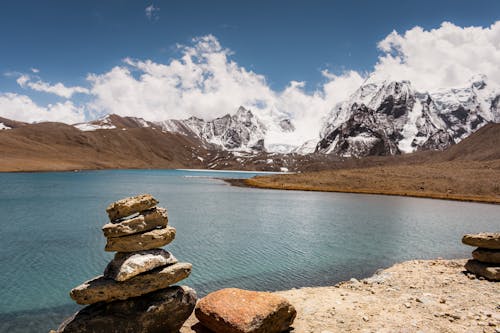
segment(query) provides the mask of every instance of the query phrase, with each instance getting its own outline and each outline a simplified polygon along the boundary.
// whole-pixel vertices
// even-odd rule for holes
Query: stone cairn
[[[126,198],[113,203],[106,209],[111,223],[104,225],[102,229],[107,241],[105,251],[116,252],[114,258],[106,267],[103,275],[90,280],[71,290],[70,297],[79,304],[88,305],[61,324],[56,333],[109,333],[113,332],[128,333],[154,333],[177,332],[193,311],[197,299],[195,291],[189,287],[172,285],[188,277],[192,268],[191,263],[179,263],[173,255],[159,247],[165,246],[174,240],[176,229],[168,225],[167,210],[156,206],[158,201],[149,194],[145,194],[134,197]]]
[[[478,234],[467,234],[463,236],[462,241],[464,244],[478,247],[472,253],[473,259],[467,261],[465,265],[466,270],[478,276],[494,281],[500,281],[500,233],[480,233]]]

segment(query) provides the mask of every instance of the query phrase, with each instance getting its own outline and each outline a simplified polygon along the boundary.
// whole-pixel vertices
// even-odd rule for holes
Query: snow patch
[[[0,130],[7,130],[12,129],[12,128],[8,126],[1,122],[0,123]]]

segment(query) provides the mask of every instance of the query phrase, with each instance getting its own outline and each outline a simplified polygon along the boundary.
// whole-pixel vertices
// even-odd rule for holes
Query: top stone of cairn
[[[111,221],[115,221],[122,218],[129,216],[136,213],[150,209],[156,206],[159,201],[157,200],[149,194],[144,194],[136,196],[125,198],[115,202],[109,205],[106,210],[109,217]]]
[[[462,243],[472,246],[476,246],[482,248],[490,249],[495,250],[500,250],[500,231],[495,233],[488,233],[468,234],[464,235],[462,239]]]

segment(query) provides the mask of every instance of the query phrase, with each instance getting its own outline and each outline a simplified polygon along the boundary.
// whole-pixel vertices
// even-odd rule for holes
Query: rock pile
[[[477,234],[467,234],[463,236],[462,241],[465,245],[476,246],[479,247],[472,252],[473,259],[466,262],[465,268],[472,273],[494,281],[500,281],[500,233],[481,233]]]
[[[104,274],[82,284],[71,290],[70,297],[79,304],[89,305],[81,310],[61,324],[56,333],[96,333],[101,332],[140,333],[154,333],[177,332],[193,311],[196,303],[196,292],[187,286],[170,286],[189,276],[192,266],[188,263],[180,263],[171,253],[159,248],[168,244],[174,240],[176,229],[168,225],[167,211],[163,208],[157,207],[158,201],[150,195],[146,194],[120,200],[109,205],[107,212],[111,222],[102,228],[107,241],[105,251],[117,252],[105,269]]]

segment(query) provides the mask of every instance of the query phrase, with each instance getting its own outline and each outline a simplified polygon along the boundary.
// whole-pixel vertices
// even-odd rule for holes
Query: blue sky
[[[0,38],[2,45],[0,54],[0,93],[24,94],[44,108],[48,103],[64,102],[68,99],[20,86],[16,78],[23,74],[35,75],[35,79],[54,84],[60,82],[66,86],[88,86],[87,75],[91,73],[104,74],[116,66],[123,66],[123,58],[152,61],[156,63],[167,64],[183,55],[176,45],[193,45],[192,38],[213,35],[223,48],[231,49],[229,58],[245,69],[264,76],[267,86],[274,91],[282,91],[293,81],[303,81],[307,83],[302,89],[310,94],[321,88],[327,78],[320,72],[326,69],[331,73],[339,75],[351,69],[361,74],[373,71],[381,54],[376,45],[394,30],[402,34],[418,25],[425,30],[438,29],[444,21],[448,21],[459,27],[489,27],[500,19],[500,1],[475,0],[363,1],[183,1],[127,1],[123,0],[103,1],[18,1],[3,1],[0,5]],[[70,101],[80,106],[94,99],[91,94],[74,94]],[[147,16],[147,6],[153,6],[154,10]],[[38,73],[31,72],[31,68],[38,69]]]

